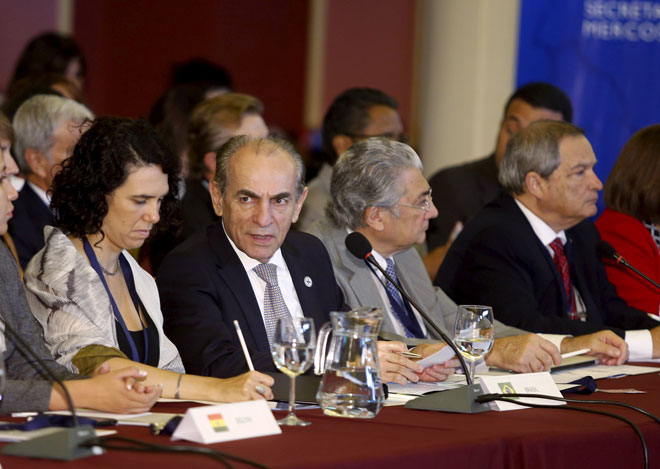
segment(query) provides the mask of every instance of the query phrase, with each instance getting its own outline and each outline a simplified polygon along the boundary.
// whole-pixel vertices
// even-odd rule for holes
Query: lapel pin
[[[312,279],[308,276],[305,276],[304,279],[304,284],[308,287],[312,287],[313,283]]]

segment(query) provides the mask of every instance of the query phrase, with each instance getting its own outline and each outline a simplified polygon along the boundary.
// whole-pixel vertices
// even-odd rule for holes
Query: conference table
[[[306,427],[282,427],[282,434],[210,445],[213,449],[252,460],[272,468],[366,468],[375,467],[526,468],[644,468],[641,442],[631,427],[622,421],[609,417],[565,410],[562,406],[551,409],[528,409],[502,412],[492,411],[475,414],[461,414],[414,410],[399,406],[386,407],[373,419],[348,419],[325,416],[320,409],[301,410],[296,413],[313,424]],[[143,453],[109,450],[106,454],[67,462],[40,460],[0,455],[2,469],[137,467],[179,468],[184,467],[199,469],[224,466],[216,461],[199,455]],[[637,406],[660,416],[660,374],[656,371],[648,374],[597,380],[598,389],[635,389],[645,393],[623,393],[609,394],[598,392],[589,395],[565,394],[570,398],[589,400],[612,400]],[[650,467],[660,468],[660,424],[635,411],[617,406],[598,404],[576,404],[577,407],[604,410],[625,417],[637,425],[645,437],[648,448]],[[170,441],[169,437],[151,435],[147,427],[118,426],[120,435],[152,443],[168,445],[181,444],[200,446],[192,443]],[[158,403],[153,411],[183,413],[192,403]],[[240,463],[233,463],[236,468],[251,467]],[[278,419],[283,411],[275,411]]]

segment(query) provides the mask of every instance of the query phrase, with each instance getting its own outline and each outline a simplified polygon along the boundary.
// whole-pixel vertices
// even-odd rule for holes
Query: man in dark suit
[[[184,242],[164,259],[157,278],[165,320],[165,333],[177,345],[188,372],[219,377],[230,377],[246,371],[247,367],[232,321],[238,320],[256,369],[264,371],[275,370],[269,347],[267,291],[271,286],[256,273],[261,265],[274,265],[280,294],[291,317],[312,317],[318,327],[327,320],[329,311],[344,309],[343,298],[335,281],[330,261],[321,241],[309,235],[289,230],[291,223],[296,220],[306,195],[304,184],[302,160],[288,143],[273,139],[255,139],[243,136],[232,139],[218,156],[218,170],[210,188],[214,207],[221,220]]]
[[[570,123],[572,119],[572,106],[570,100],[563,91],[548,83],[528,83],[521,87],[507,100],[500,124],[494,151],[487,157],[438,171],[429,182],[436,200],[439,216],[430,223],[427,233],[427,243],[430,251],[448,242],[453,228],[459,222],[464,225],[490,201],[500,193],[501,187],[498,181],[498,169],[508,141],[513,134],[536,120],[545,119],[563,120]]]
[[[502,161],[499,178],[508,193],[492,202],[469,223],[454,243],[441,267],[435,282],[459,303],[469,301],[491,305],[501,322],[530,331],[555,334],[578,335],[602,331],[604,340],[622,352],[615,362],[622,362],[625,357],[624,337],[633,359],[660,357],[660,329],[657,322],[643,312],[627,306],[617,295],[596,252],[598,233],[588,218],[596,213],[596,202],[602,185],[593,170],[596,160],[591,146],[579,128],[564,122],[542,121],[531,125],[511,138]],[[556,343],[565,351],[564,343],[559,336]]]
[[[15,209],[13,218],[9,224],[9,231],[17,250],[21,267],[25,268],[30,259],[44,246],[43,227],[54,222],[49,206],[48,189],[62,162],[70,155],[82,132],[81,124],[86,120],[94,118],[92,113],[83,105],[73,100],[53,95],[36,95],[22,104],[15,115],[13,123],[16,135],[15,152],[21,171],[26,176],[26,182],[19,193],[19,198],[14,204]]]

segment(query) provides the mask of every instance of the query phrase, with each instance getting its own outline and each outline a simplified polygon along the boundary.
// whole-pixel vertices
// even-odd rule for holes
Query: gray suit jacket
[[[344,295],[345,301],[351,308],[362,306],[372,306],[386,310],[383,298],[376,287],[374,276],[365,261],[358,259],[348,252],[344,243],[347,233],[345,229],[337,228],[329,220],[325,219],[315,223],[308,232],[320,238],[328,250],[335,272],[335,277]],[[440,288],[433,286],[417,251],[412,247],[407,250],[394,255],[394,259],[398,278],[406,291],[420,306],[433,322],[449,336],[453,337],[454,325],[457,306]],[[441,339],[429,324],[425,321],[428,337],[416,339],[405,338],[396,334],[391,318],[385,313],[380,335],[385,339],[400,340],[410,345]],[[502,337],[526,333],[495,321],[496,337]]]
[[[0,334],[0,349],[3,353],[7,375],[6,387],[0,402],[0,413],[5,414],[21,411],[42,411],[48,409],[52,385],[50,381],[43,372],[39,371],[40,367],[34,360],[25,356],[8,334]],[[11,254],[4,243],[0,241],[0,314],[21,336],[47,365],[54,372],[62,379],[70,379],[75,377],[63,367],[56,363],[46,348],[41,327],[36,321],[29,310],[16,264]],[[4,331],[4,327],[0,326],[0,330]]]

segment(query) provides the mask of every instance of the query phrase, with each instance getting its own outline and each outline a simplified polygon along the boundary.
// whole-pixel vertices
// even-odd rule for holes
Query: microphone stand
[[[82,445],[96,438],[95,429],[90,425],[79,425],[72,398],[63,382],[44,362],[12,327],[5,320],[0,314],[0,321],[4,326],[5,332],[9,332],[15,343],[20,346],[24,353],[32,357],[41,365],[42,369],[37,371],[44,372],[51,380],[59,385],[63,391],[72,416],[73,427],[67,428],[60,428],[49,434],[44,436],[5,446],[2,450],[2,454],[35,458],[63,460],[67,461],[100,454],[97,448]]]
[[[464,387],[432,393],[409,401],[404,405],[409,408],[428,410],[436,410],[461,413],[476,413],[490,410],[488,403],[480,403],[476,401],[477,397],[483,394],[481,386],[474,384],[463,356],[454,343],[430,318],[424,311],[386,271],[373,257],[370,252],[363,260],[376,267],[399,292],[420,314],[425,320],[452,349],[458,358],[466,378],[467,385]]]

